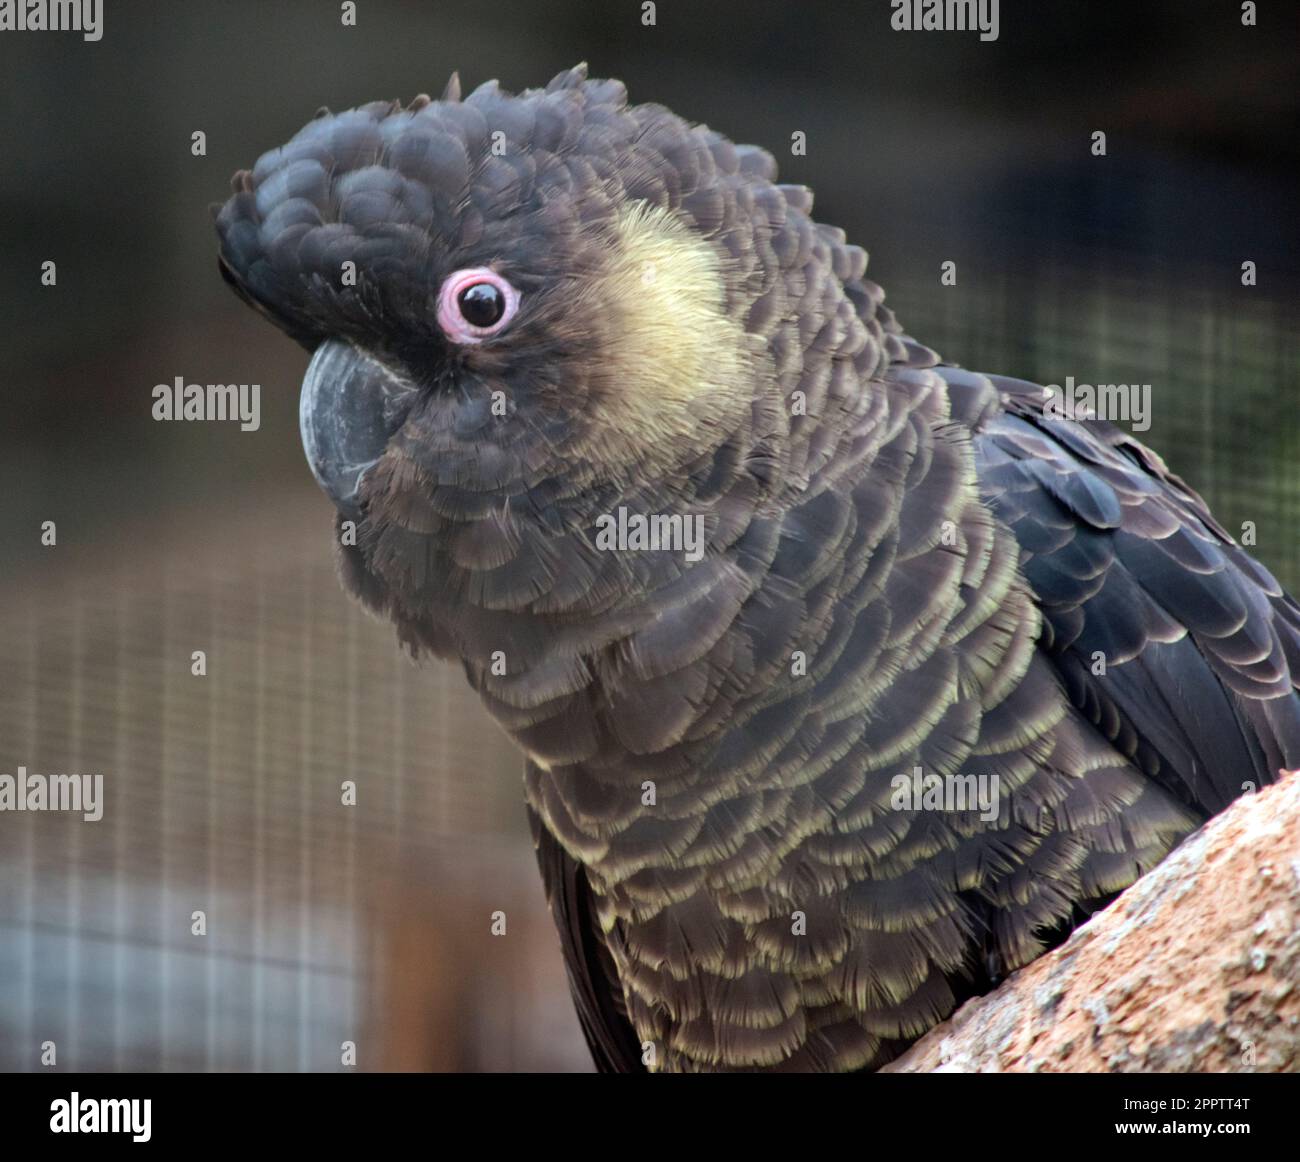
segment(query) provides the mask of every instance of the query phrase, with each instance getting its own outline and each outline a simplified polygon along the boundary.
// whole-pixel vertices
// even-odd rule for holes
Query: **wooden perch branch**
[[[1300,1071],[1300,772],[1292,772],[1276,785],[1235,802],[1060,947],[1016,973],[990,995],[972,1000],[882,1072],[1287,1072]]]

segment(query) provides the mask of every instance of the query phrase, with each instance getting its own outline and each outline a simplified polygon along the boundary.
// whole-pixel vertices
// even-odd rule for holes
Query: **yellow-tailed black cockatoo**
[[[777,184],[774,158],[652,104],[629,105],[623,85],[577,68],[516,96],[489,82],[462,99],[455,77],[442,97],[325,112],[240,175],[217,220],[222,272],[242,296],[313,353],[301,393],[301,433],[314,475],[337,507],[345,583],[418,653],[459,660],[490,712],[525,752],[525,795],[582,1025],[598,1064],[609,1070],[847,1070],[877,1067],[998,976],[1034,958],[1240,792],[1300,763],[1300,609],[1148,448],[1107,422],[1049,414],[1039,386],[957,368],[903,333],[842,230],[815,222],[808,189]]]

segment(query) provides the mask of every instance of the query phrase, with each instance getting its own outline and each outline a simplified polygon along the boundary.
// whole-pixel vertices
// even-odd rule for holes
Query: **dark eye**
[[[499,289],[490,283],[483,282],[473,284],[460,292],[457,299],[462,317],[471,325],[478,328],[488,328],[497,323],[505,312],[505,298]]]
[[[457,271],[444,280],[439,292],[437,315],[439,325],[450,340],[462,344],[475,344],[500,332],[508,323],[518,309],[519,293],[503,276],[488,268],[473,268]]]

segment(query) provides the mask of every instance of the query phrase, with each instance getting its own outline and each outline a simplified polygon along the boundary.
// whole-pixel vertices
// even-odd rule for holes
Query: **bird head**
[[[485,573],[510,563],[539,524],[557,536],[586,534],[594,514],[628,498],[657,496],[660,508],[712,507],[741,489],[751,509],[777,486],[808,480],[818,454],[808,408],[791,407],[791,390],[806,376],[814,415],[836,407],[864,410],[833,374],[877,364],[881,348],[843,286],[861,275],[866,255],[810,220],[807,190],[776,185],[772,156],[685,121],[659,105],[629,105],[620,82],[589,80],[581,65],[541,88],[510,96],[492,81],[462,99],[455,76],[440,100],[371,104],[336,115],[326,111],[233,180],[233,194],[217,214],[221,269],[235,291],[313,353],[301,390],[300,431],[312,472],[357,536],[348,567],[355,587],[377,604],[435,586],[472,590]],[[539,598],[545,566],[505,604]]]

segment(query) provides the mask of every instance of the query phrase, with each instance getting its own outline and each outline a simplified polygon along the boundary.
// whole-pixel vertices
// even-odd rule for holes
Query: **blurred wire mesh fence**
[[[0,622],[0,665],[6,675],[0,720],[7,755],[33,772],[101,774],[105,801],[101,821],[52,812],[7,816],[0,865],[0,1069],[37,1069],[51,1041],[59,1069],[341,1069],[348,1041],[360,1068],[587,1068],[522,821],[518,757],[483,714],[457,672],[440,666],[417,668],[397,650],[390,628],[362,614],[337,588],[330,556],[330,519],[319,498],[299,494],[197,529],[191,543],[156,544],[139,553],[131,568],[60,577],[58,568],[19,587]],[[495,912],[505,914],[505,934],[492,935]],[[345,804],[345,781],[355,784],[355,806]],[[203,650],[205,675],[193,673],[197,650]],[[202,912],[206,934],[195,934],[194,912]]]

